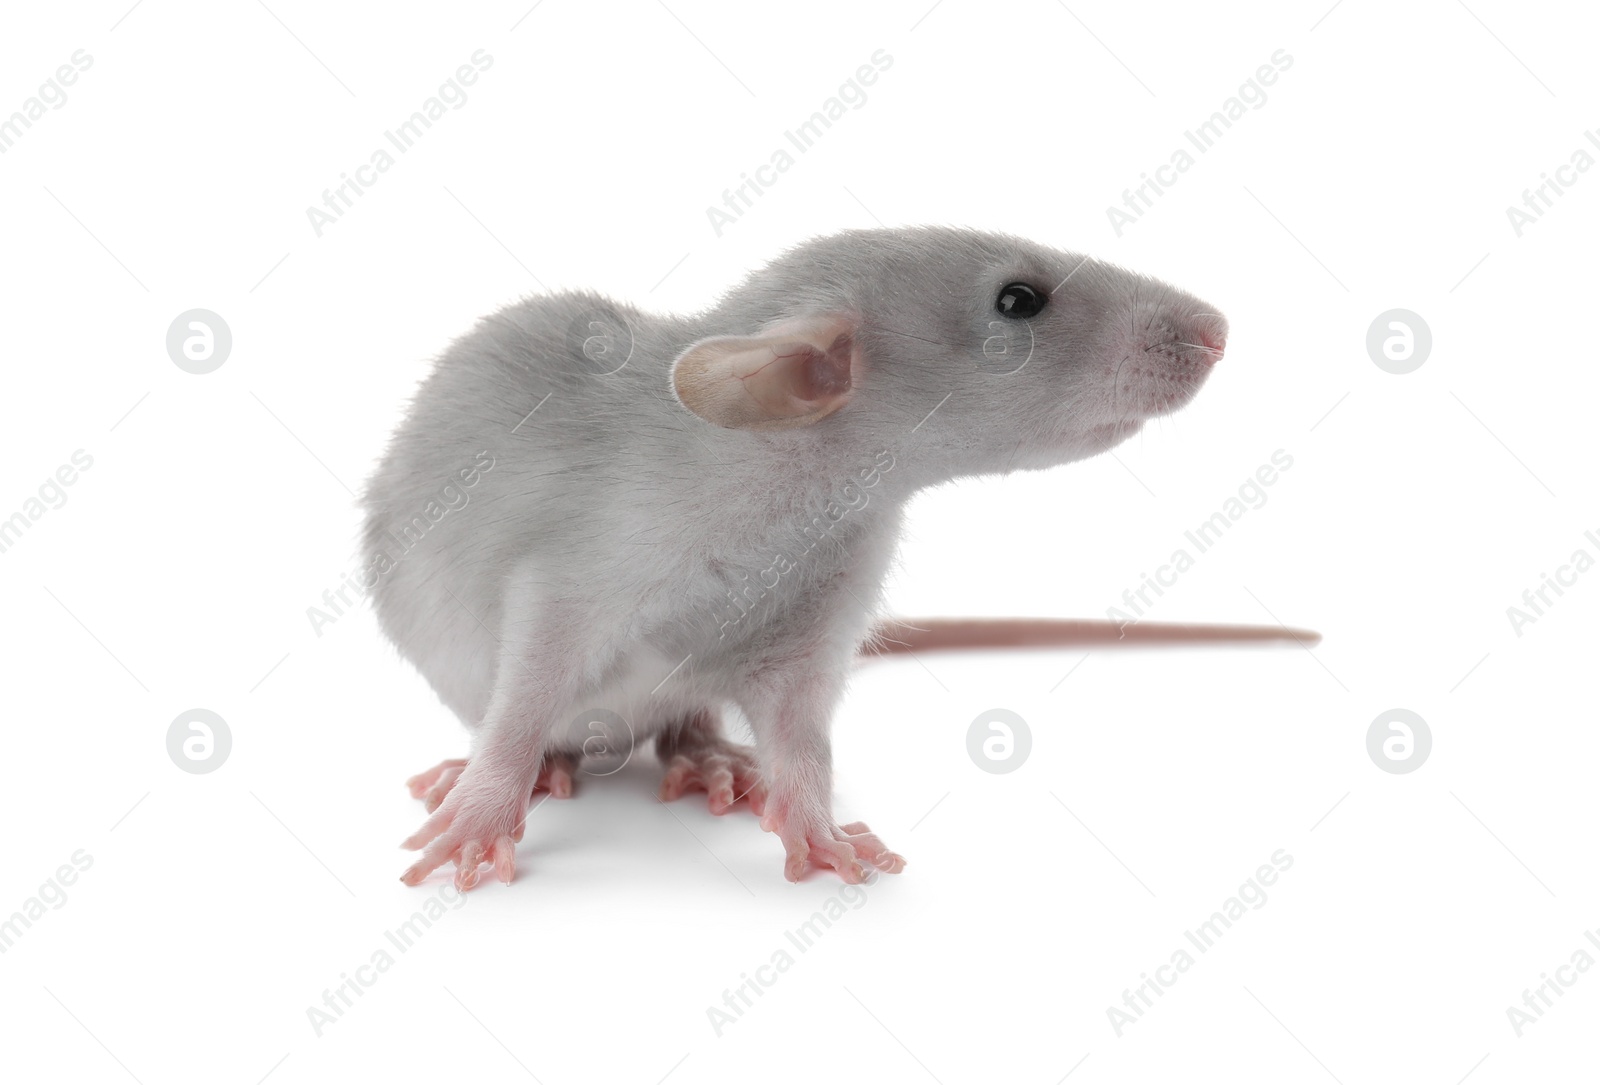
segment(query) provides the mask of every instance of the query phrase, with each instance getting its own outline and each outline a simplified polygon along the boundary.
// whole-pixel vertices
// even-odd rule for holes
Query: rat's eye
[[[1005,316],[1018,319],[1029,318],[1040,312],[1046,303],[1047,295],[1025,283],[1015,282],[1003,286],[996,300],[996,308],[999,313]]]

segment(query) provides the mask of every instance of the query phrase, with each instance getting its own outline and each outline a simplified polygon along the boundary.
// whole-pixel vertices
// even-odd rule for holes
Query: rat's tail
[[[1159,623],[1122,623],[1106,620],[1069,620],[1006,618],[968,619],[914,619],[896,618],[877,623],[861,654],[868,655],[947,650],[1021,649],[1086,646],[1106,648],[1207,643],[1224,644],[1290,642],[1309,648],[1322,639],[1316,632],[1279,626]]]

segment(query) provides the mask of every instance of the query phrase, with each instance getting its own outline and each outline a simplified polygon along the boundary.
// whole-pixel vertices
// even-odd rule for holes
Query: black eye
[[[999,313],[1007,317],[1018,319],[1029,318],[1042,311],[1048,296],[1025,283],[1016,282],[1005,285],[1001,290],[996,300],[996,308]]]

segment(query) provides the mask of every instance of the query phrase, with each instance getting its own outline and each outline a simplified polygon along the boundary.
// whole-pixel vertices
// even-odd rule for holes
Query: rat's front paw
[[[431,812],[437,809],[454,786],[467,764],[466,759],[449,759],[441,762],[432,768],[407,779],[407,786],[412,798],[422,798],[427,810]]]
[[[407,785],[412,797],[423,799],[426,809],[431,813],[440,807],[464,771],[468,762],[464,759],[450,759],[442,762],[432,768],[409,779]],[[579,762],[578,756],[556,752],[546,756],[534,786],[534,791],[547,791],[554,798],[569,798],[573,795],[574,778]]]
[[[799,881],[809,862],[833,870],[848,884],[856,884],[866,880],[866,864],[884,873],[900,873],[904,868],[907,860],[892,851],[860,821],[837,827],[829,816],[802,816],[775,807],[762,818],[761,828],[778,833],[786,850],[785,877],[791,881]]]
[[[468,762],[464,759],[448,759],[423,772],[415,775],[407,780],[407,786],[412,798],[421,798],[442,781],[448,780],[448,785],[445,790],[445,794]]]
[[[400,877],[403,883],[414,886],[447,861],[455,860],[458,868],[454,879],[457,890],[468,890],[477,884],[479,867],[486,862],[491,865],[502,882],[509,884],[514,875],[514,843],[522,838],[530,787],[520,782],[509,788],[502,784],[490,784],[474,778],[469,765],[437,811],[402,846],[413,850],[425,849],[421,858]]]

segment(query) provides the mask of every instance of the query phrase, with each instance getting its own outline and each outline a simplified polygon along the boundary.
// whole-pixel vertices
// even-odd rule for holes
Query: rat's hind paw
[[[834,827],[829,817],[820,820],[781,816],[775,813],[763,818],[761,828],[778,833],[786,850],[785,877],[791,881],[799,881],[809,863],[835,871],[845,883],[855,884],[867,879],[866,864],[884,873],[900,873],[904,868],[907,860],[892,851],[861,821]]]
[[[761,778],[759,764],[754,749],[712,736],[704,740],[678,746],[675,752],[665,758],[666,770],[659,793],[662,801],[673,801],[689,791],[706,791],[710,811],[717,816],[727,813],[741,797],[746,799],[752,811],[759,815],[763,812],[767,794]]]
[[[477,884],[480,864],[488,862],[502,882],[509,884],[515,873],[514,844],[522,835],[528,804],[526,783],[505,794],[494,794],[482,781],[463,776],[461,785],[451,790],[443,805],[402,846],[413,850],[424,849],[422,857],[400,876],[403,883],[415,886],[440,866],[454,859],[458,867],[454,880],[457,890],[468,890]]]
[[[579,756],[562,753],[551,753],[546,756],[542,764],[534,787],[534,791],[545,790],[554,798],[564,799],[573,796],[574,776],[579,766]]]

